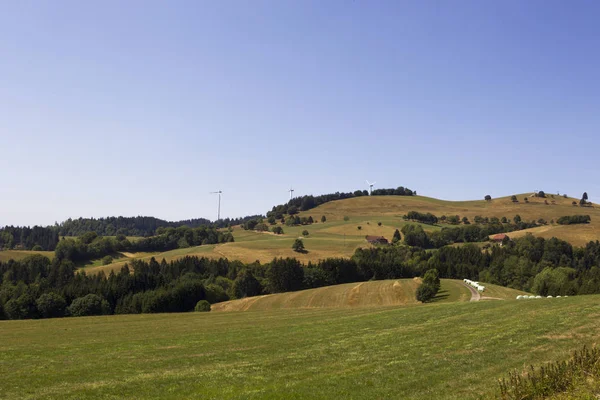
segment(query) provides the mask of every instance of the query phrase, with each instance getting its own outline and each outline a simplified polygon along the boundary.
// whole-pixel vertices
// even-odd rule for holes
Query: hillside
[[[591,216],[591,223],[580,225],[566,225],[550,224],[508,234],[514,238],[530,233],[546,238],[555,237],[568,241],[575,246],[585,246],[590,240],[600,240],[600,209],[595,207],[581,207],[570,204],[576,199],[549,195],[547,199],[528,197],[528,204],[523,201],[527,194],[519,194],[519,203],[513,203],[509,196],[490,200],[462,201],[447,201],[421,196],[366,196],[328,202],[311,210],[299,213],[303,217],[312,216],[316,222],[324,215],[328,220],[324,223],[318,222],[305,226],[282,226],[285,234],[277,235],[267,232],[245,231],[239,225],[233,228],[234,242],[215,245],[206,245],[173,250],[161,253],[129,253],[115,256],[115,262],[104,267],[98,259],[83,266],[89,273],[118,271],[131,257],[148,260],[152,257],[169,261],[188,255],[235,259],[248,263],[258,261],[265,263],[276,257],[295,257],[305,263],[331,257],[350,257],[358,247],[369,247],[365,235],[383,236],[390,239],[396,229],[400,229],[407,223],[401,217],[410,211],[429,212],[439,217],[457,215],[473,221],[476,216],[513,219],[518,213],[524,221],[543,219],[549,222],[562,216],[587,214]],[[291,248],[293,241],[301,236],[308,251],[304,253],[296,253]],[[0,259],[21,258],[31,253],[27,252],[0,252]],[[448,224],[421,225],[427,231],[439,230]],[[302,234],[304,229],[310,233],[306,238]]]
[[[524,371],[528,366],[568,358],[571,351],[585,345],[599,344],[600,295],[527,301],[454,302],[411,307],[376,307],[329,309],[282,310],[251,312],[160,314],[70,318],[21,321],[0,321],[0,349],[2,353],[0,398],[48,399],[147,398],[175,399],[196,397],[228,399],[247,398],[317,398],[475,399],[496,394],[498,380],[514,369]]]
[[[420,196],[367,196],[329,202],[299,215],[307,217],[311,215],[316,222],[324,215],[328,221],[324,223],[319,222],[306,226],[283,226],[284,235],[276,235],[266,232],[245,231],[238,226],[232,231],[236,242],[216,245],[201,246],[175,250],[163,253],[146,254],[141,258],[148,259],[153,256],[170,260],[187,255],[195,255],[216,258],[224,257],[249,262],[259,261],[268,262],[275,257],[295,257],[303,262],[316,261],[330,257],[350,257],[357,248],[370,246],[365,240],[365,235],[378,235],[391,239],[393,232],[408,223],[401,218],[409,211],[429,212],[439,217],[454,215],[465,216],[473,221],[475,216],[506,218],[512,219],[517,213],[525,221],[543,219],[549,222],[565,215],[591,215],[591,223],[583,225],[547,225],[523,231],[509,233],[510,237],[519,237],[529,231],[544,238],[557,237],[578,246],[584,246],[591,240],[600,240],[600,209],[596,207],[581,207],[570,204],[576,199],[549,195],[546,199],[530,197],[528,204],[523,201],[527,194],[519,194],[519,203],[513,203],[509,196],[490,200],[460,201],[448,201]],[[291,248],[293,242],[305,229],[310,234],[303,238],[308,253],[295,253]],[[93,266],[88,272],[119,270],[126,262],[121,261],[108,266]],[[434,226],[421,224],[426,231],[440,230],[449,224],[441,224]]]
[[[280,309],[331,308],[346,308],[384,306],[399,306],[421,304],[415,297],[415,291],[420,283],[420,279],[401,279],[395,280],[373,281],[336,285],[300,291],[252,297],[213,304],[213,311],[264,311]],[[458,280],[441,279],[442,286],[435,303],[446,302],[469,301],[471,297],[469,289]],[[504,299],[513,299],[524,292],[487,284],[485,296]]]

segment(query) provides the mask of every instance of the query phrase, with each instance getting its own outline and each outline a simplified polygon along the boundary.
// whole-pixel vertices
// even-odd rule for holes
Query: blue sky
[[[599,168],[596,157],[600,144],[600,3],[593,1],[360,1],[272,1],[114,1],[4,2],[0,3],[0,225],[50,224],[70,217],[150,215],[171,220],[199,217],[216,218],[217,197],[208,192],[223,189],[222,215],[231,217],[264,212],[287,200],[290,184],[299,195],[366,189],[365,179],[377,181],[377,187],[407,186],[427,196],[458,200],[542,190],[578,196],[586,190],[594,202],[600,198]]]

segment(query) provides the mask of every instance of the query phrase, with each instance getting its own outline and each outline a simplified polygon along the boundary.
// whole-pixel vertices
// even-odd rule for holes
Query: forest
[[[600,293],[600,242],[590,242],[585,248],[574,248],[568,243],[555,238],[546,240],[529,234],[499,247],[495,245],[484,251],[472,244],[456,247],[447,246],[432,251],[416,246],[399,245],[360,249],[349,259],[334,258],[304,265],[294,258],[277,258],[266,264],[188,257],[169,262],[152,259],[148,262],[134,260],[116,273],[89,276],[77,270],[72,258],[57,255],[52,261],[42,255],[34,255],[20,261],[0,262],[0,317],[10,319],[36,318],[106,314],[192,311],[199,301],[206,300],[211,303],[261,294],[284,292],[344,283],[371,280],[422,277],[427,270],[436,269],[441,278],[469,279],[506,286],[543,295],[578,295]]]
[[[156,231],[159,227],[175,227],[186,226],[193,229],[202,226],[209,226],[220,228],[242,224],[249,220],[263,217],[258,215],[244,217],[231,219],[227,218],[216,221],[212,221],[202,218],[191,219],[172,222],[152,217],[143,216],[133,217],[124,217],[88,218],[69,219],[57,225],[57,228],[60,236],[79,236],[88,232],[95,232],[101,236],[114,236],[118,235],[133,236],[141,236],[146,237],[154,235]]]
[[[282,218],[286,215],[293,215],[301,211],[307,211],[327,202],[363,196],[369,196],[368,190],[357,190],[354,192],[338,192],[329,194],[325,194],[316,196],[310,195],[301,196],[293,198],[285,204],[274,206],[271,211],[267,212],[267,217],[273,217],[278,220]],[[401,186],[395,189],[379,189],[373,190],[371,195],[376,196],[390,195],[405,196],[412,196],[417,194],[415,191]]]

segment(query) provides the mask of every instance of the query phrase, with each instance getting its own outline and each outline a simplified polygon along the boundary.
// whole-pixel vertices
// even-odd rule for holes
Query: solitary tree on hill
[[[292,248],[295,252],[299,252],[301,253],[305,252],[305,248],[302,240],[298,238],[296,238],[292,246]]]
[[[588,196],[587,192],[584,192],[582,198],[582,199],[587,201],[588,200]]]
[[[326,218],[324,215],[321,217],[321,223],[325,223],[327,219]]]
[[[512,195],[511,198],[512,202],[518,202],[517,196],[516,195]]]
[[[486,195],[485,198],[486,201],[491,201],[491,199],[492,199],[490,195]]]

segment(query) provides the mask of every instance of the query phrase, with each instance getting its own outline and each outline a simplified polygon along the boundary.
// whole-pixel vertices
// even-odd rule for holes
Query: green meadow
[[[209,399],[378,398],[418,399],[474,399],[496,395],[497,381],[513,369],[523,370],[529,365],[568,358],[570,352],[584,344],[594,345],[600,336],[600,295],[554,299],[439,303],[393,307],[294,309],[262,311],[136,315],[91,317],[20,321],[0,321],[0,397],[31,399],[112,399],[123,398],[170,399],[193,398]]]

